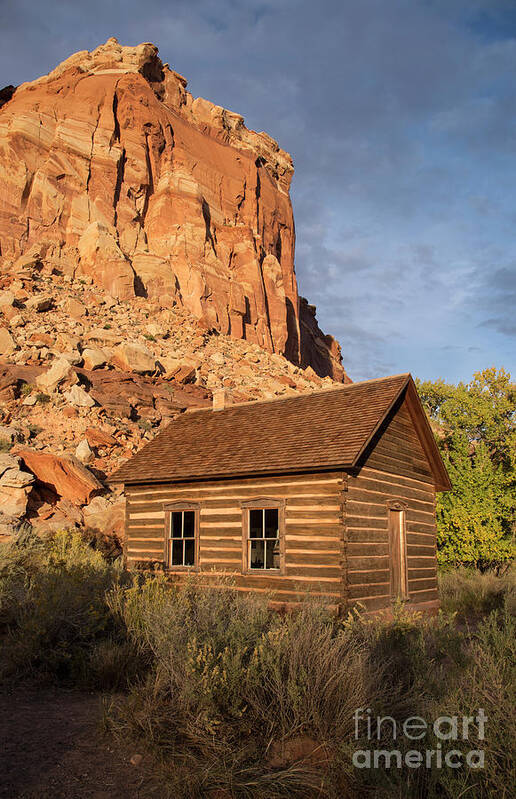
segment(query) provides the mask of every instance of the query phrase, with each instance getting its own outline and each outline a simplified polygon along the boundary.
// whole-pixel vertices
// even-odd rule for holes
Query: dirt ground
[[[136,752],[123,750],[101,732],[100,720],[102,716],[101,698],[98,694],[50,689],[27,689],[17,688],[13,693],[0,693],[0,799],[123,799],[161,799],[164,795],[159,786],[150,784],[143,775],[142,769],[131,764],[130,759]]]

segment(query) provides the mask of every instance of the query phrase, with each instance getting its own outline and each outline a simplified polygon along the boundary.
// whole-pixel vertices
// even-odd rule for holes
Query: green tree
[[[474,374],[471,383],[448,384],[442,380],[425,382],[417,381],[418,390],[431,421],[438,444],[449,472],[453,487],[452,491],[438,495],[437,506],[438,536],[438,558],[442,565],[470,564],[479,567],[493,566],[514,557],[516,522],[516,388],[511,381],[511,375],[503,369],[490,368]]]

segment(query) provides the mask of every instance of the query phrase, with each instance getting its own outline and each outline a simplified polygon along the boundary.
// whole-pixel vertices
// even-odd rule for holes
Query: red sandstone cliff
[[[161,62],[152,43],[123,48],[112,38],[95,50],[75,53],[44,78],[0,91],[0,271],[8,271],[13,262],[37,258],[53,265],[63,274],[90,276],[117,298],[128,300],[137,294],[160,302],[164,307],[181,304],[212,328],[286,356],[295,363],[312,366],[317,373],[345,380],[338,344],[319,330],[312,307],[299,299],[294,268],[294,227],[289,191],[293,170],[291,158],[266,134],[247,130],[240,116],[186,92],[186,80]]]

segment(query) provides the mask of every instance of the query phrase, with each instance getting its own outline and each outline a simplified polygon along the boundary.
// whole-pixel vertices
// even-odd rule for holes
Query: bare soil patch
[[[164,795],[159,785],[151,783],[142,770],[143,763],[137,768],[129,760],[134,753],[128,749],[124,751],[101,731],[100,722],[102,711],[101,696],[96,693],[51,689],[17,688],[12,692],[0,694],[0,799],[109,799],[161,799]]]

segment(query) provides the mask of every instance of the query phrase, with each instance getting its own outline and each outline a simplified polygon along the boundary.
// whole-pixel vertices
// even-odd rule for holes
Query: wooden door
[[[408,599],[407,553],[406,555],[406,530],[405,509],[401,507],[390,507],[388,511],[389,515],[389,535],[390,557],[391,589],[391,599]]]

